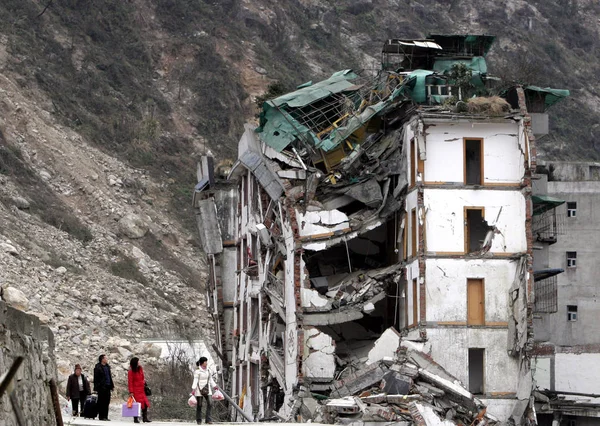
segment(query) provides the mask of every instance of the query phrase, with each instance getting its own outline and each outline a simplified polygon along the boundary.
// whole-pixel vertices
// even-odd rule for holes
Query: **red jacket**
[[[144,391],[145,378],[143,369],[140,365],[137,372],[133,372],[130,368],[128,374],[128,384],[129,392],[134,394],[135,401],[142,404],[142,409],[146,408],[150,406],[148,399]]]

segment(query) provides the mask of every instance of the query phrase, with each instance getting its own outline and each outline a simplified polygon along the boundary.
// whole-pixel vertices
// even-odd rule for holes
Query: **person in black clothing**
[[[81,412],[83,412],[86,396],[91,394],[90,385],[86,377],[82,373],[81,365],[76,364],[74,370],[74,374],[70,375],[67,382],[66,393],[66,398],[72,402],[73,416],[78,416],[79,412],[79,407],[81,407]]]
[[[108,421],[108,414],[111,397],[111,393],[114,388],[114,385],[110,368],[106,357],[104,354],[99,356],[99,360],[94,369],[94,391],[98,393],[98,399],[97,404],[98,408],[99,420]]]

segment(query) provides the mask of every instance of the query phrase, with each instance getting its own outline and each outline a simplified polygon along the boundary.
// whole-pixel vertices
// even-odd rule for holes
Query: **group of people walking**
[[[89,380],[83,375],[81,366],[76,363],[73,375],[69,376],[66,388],[66,398],[71,401],[73,416],[87,416],[95,418],[97,414],[100,421],[110,421],[108,416],[111,394],[114,389],[114,384],[110,366],[105,354],[99,356],[98,362],[95,366],[93,376],[93,391],[97,393],[97,401],[87,399],[92,394]],[[139,358],[135,357],[130,360],[130,367],[128,373],[128,383],[129,393],[141,406],[141,418],[143,422],[152,422],[148,417],[148,409],[150,405],[145,389],[146,382],[143,369],[139,362]],[[140,417],[134,417],[134,423],[140,423]],[[94,407],[86,408],[86,400]],[[89,414],[84,411],[90,409]]]
[[[191,394],[196,397],[196,418],[197,424],[202,424],[202,412],[203,400],[205,400],[206,406],[205,423],[212,424],[211,413],[212,403],[211,398],[213,391],[218,388],[214,380],[212,371],[208,367],[208,361],[207,357],[201,357],[196,363],[197,368],[194,373],[194,377]],[[98,362],[95,366],[93,376],[93,391],[97,393],[96,409],[92,413],[95,419],[96,411],[100,421],[109,421],[108,415],[111,396],[114,386],[111,369],[105,354],[99,356]],[[66,389],[66,398],[71,401],[73,416],[86,416],[86,401],[92,393],[89,380],[82,372],[81,364],[75,364],[74,373],[68,377]],[[128,385],[129,395],[137,402],[141,404],[141,420],[146,423],[151,421],[148,417],[148,410],[150,403],[146,394],[146,382],[144,372],[138,357],[130,359],[130,367],[128,373]],[[134,417],[134,423],[140,423],[140,417]]]

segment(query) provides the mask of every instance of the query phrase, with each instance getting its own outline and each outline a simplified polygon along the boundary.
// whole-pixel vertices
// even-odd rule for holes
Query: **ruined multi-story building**
[[[368,388],[381,378],[407,343],[426,353],[467,389],[461,396],[487,406],[487,414],[517,423],[529,416],[532,381],[529,354],[532,344],[532,308],[533,298],[531,177],[536,165],[535,142],[528,106],[548,105],[569,92],[506,84],[488,76],[485,57],[495,38],[488,36],[432,36],[422,40],[389,40],[384,44],[381,71],[369,76],[345,69],[320,82],[303,84],[295,91],[264,103],[258,126],[247,125],[239,144],[238,158],[223,180],[214,174],[211,159],[204,157],[194,198],[200,232],[210,268],[208,294],[217,327],[218,344],[226,385],[247,413],[257,418],[305,419],[315,413],[316,400],[347,396]]]

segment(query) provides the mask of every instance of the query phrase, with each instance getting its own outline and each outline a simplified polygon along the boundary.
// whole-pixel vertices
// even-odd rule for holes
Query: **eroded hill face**
[[[112,352],[115,365],[126,362],[129,349],[110,337],[137,340],[169,333],[194,335],[211,323],[203,303],[204,264],[196,242],[190,194],[196,181],[195,163],[208,150],[220,158],[236,158],[236,143],[246,121],[256,114],[254,99],[277,81],[287,90],[309,79],[318,80],[341,68],[378,68],[382,41],[391,37],[420,37],[429,33],[491,33],[499,36],[488,58],[490,73],[531,83],[571,89],[571,97],[550,110],[553,134],[538,142],[541,153],[549,158],[600,159],[599,125],[600,95],[598,84],[600,71],[598,27],[600,6],[593,0],[525,1],[514,0],[473,2],[456,0],[414,1],[225,0],[221,1],[186,0],[62,1],[5,0],[0,3],[0,239],[0,284],[19,289],[28,302],[26,310],[39,314],[50,323],[57,336],[59,365],[65,375],[75,361],[90,367],[100,351]]]

